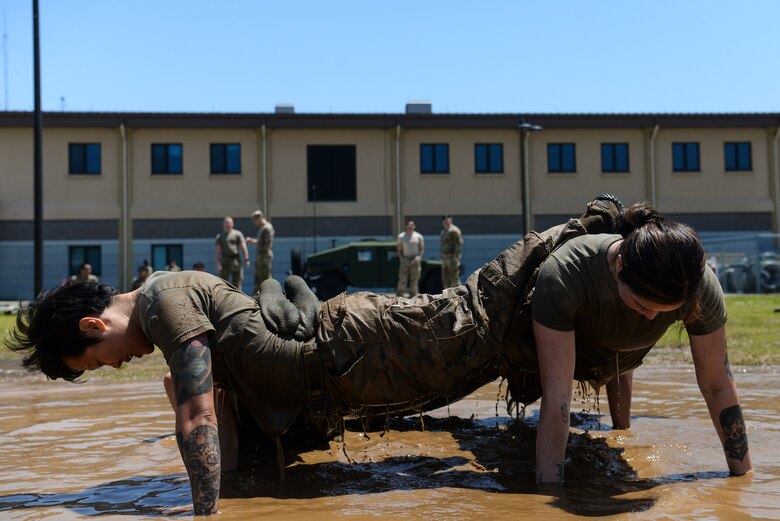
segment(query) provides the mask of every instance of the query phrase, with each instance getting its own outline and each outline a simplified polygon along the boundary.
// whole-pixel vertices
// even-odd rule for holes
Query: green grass
[[[780,309],[780,294],[776,295],[727,295],[726,302],[729,318],[727,326],[729,357],[732,365],[780,365],[780,312],[776,313],[774,309]],[[144,381],[161,379],[167,370],[163,355],[157,349],[154,354],[126,365],[120,369],[104,368],[91,374],[90,379],[110,379],[116,381]],[[676,328],[671,328],[647,357],[647,363],[690,363],[690,354],[685,333],[679,334]],[[15,325],[15,316],[0,314],[0,336],[5,337]],[[15,359],[17,355],[0,346],[0,360]]]
[[[775,309],[780,309],[780,295],[726,295],[728,319],[726,326],[729,360],[732,365],[780,365],[780,312],[775,313]],[[676,360],[688,362],[691,360],[687,337],[684,330],[680,336],[676,328],[671,328],[651,352],[648,361],[672,362]]]

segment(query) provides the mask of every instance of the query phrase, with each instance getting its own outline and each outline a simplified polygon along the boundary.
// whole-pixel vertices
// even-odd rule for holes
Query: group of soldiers
[[[402,296],[408,288],[410,297],[415,297],[418,293],[419,282],[421,270],[421,260],[425,250],[424,236],[416,231],[414,221],[410,220],[406,222],[406,229],[397,236],[397,252],[399,260],[399,272],[396,292],[397,296]],[[442,288],[454,287],[460,285],[460,276],[461,256],[463,241],[461,230],[453,222],[452,215],[443,215],[442,220],[442,229],[440,233],[441,255],[442,264],[441,269]]]
[[[234,222],[232,216],[226,216],[223,221],[223,230],[215,238],[215,262],[221,278],[240,288],[244,277],[244,266],[249,267],[250,261],[247,243],[256,245],[254,280],[254,293],[258,292],[263,281],[272,277],[274,228],[262,211],[258,210],[251,215],[252,222],[259,229],[256,237],[245,237],[241,231],[234,228]],[[399,234],[397,240],[397,252],[399,260],[399,270],[396,294],[401,297],[408,289],[410,298],[416,296],[418,292],[422,257],[425,250],[424,236],[416,231],[414,221],[409,220],[404,231]],[[444,215],[441,220],[442,228],[440,233],[441,269],[442,289],[460,285],[461,254],[464,242],[460,228],[454,224],[452,216]],[[139,277],[134,280],[132,289],[140,287],[151,272],[150,266],[142,266],[139,270]],[[70,283],[85,282],[95,275],[84,274],[90,267],[86,265],[82,267],[80,276],[71,277]]]
[[[244,265],[250,265],[247,243],[256,244],[256,258],[254,276],[254,293],[258,292],[263,281],[272,277],[272,270],[274,229],[272,225],[265,217],[262,211],[258,210],[252,214],[251,219],[253,223],[258,229],[257,238],[249,237],[245,238],[242,232],[234,228],[233,218],[228,216],[223,219],[223,231],[217,235],[215,242],[215,261],[221,278],[230,282],[236,287],[240,289],[243,279],[243,266],[240,258],[243,253]]]

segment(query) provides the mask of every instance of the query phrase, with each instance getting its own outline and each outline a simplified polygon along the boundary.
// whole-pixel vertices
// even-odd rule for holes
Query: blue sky
[[[200,0],[39,0],[41,41],[42,106],[44,110],[162,112],[272,112],[276,103],[293,103],[299,113],[402,113],[408,100],[427,100],[437,113],[493,113],[780,112],[780,0],[531,1],[398,0],[394,1]],[[33,110],[33,71],[32,0],[0,0],[4,29],[1,110]]]

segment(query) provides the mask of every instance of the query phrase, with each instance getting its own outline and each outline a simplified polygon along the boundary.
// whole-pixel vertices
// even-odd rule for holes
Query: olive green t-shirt
[[[262,427],[272,436],[277,430],[281,432],[291,425],[303,401],[303,385],[301,369],[301,343],[269,334],[256,301],[214,275],[197,271],[168,272],[159,271],[152,274],[141,289],[138,303],[142,328],[146,336],[161,349],[167,361],[182,343],[202,333],[207,334],[212,361],[212,372],[215,385],[235,392],[239,398],[252,412]]]
[[[620,372],[629,369],[620,360],[636,367],[649,349],[659,340],[671,325],[686,316],[687,306],[671,312],[660,313],[652,321],[625,305],[618,293],[617,284],[608,267],[607,254],[609,246],[622,238],[618,235],[582,235],[570,240],[550,255],[541,266],[534,290],[532,305],[533,318],[544,326],[561,331],[575,331],[577,358],[577,370],[581,372],[591,370],[605,364],[620,363]],[[712,270],[706,269],[701,288],[701,311],[698,317],[685,328],[690,335],[703,335],[713,332],[727,322],[725,304],[720,284]]]
[[[229,233],[223,231],[216,236],[215,243],[221,247],[221,256],[227,258],[232,258],[239,257],[241,246],[245,240],[243,233],[236,229],[232,229]]]

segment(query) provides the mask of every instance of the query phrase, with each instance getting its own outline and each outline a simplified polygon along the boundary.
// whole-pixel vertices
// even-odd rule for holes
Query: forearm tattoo
[[[565,402],[561,404],[560,411],[561,415],[561,419],[564,424],[568,425],[570,420],[569,408],[569,404]]]
[[[205,424],[194,428],[186,439],[180,430],[176,435],[178,445],[190,479],[194,509],[196,515],[208,515],[214,512],[219,495],[221,464],[218,433],[217,429],[212,425]]]
[[[186,402],[193,397],[210,392],[213,388],[213,382],[211,366],[210,349],[196,337],[186,342],[174,352],[169,361],[176,400],[179,405]]]
[[[724,355],[724,364],[728,375],[731,380],[733,381],[734,379],[729,360],[727,350],[726,351]]]
[[[721,411],[719,418],[724,436],[724,450],[727,457],[743,461],[748,451],[748,444],[745,425],[740,405],[734,405]]]

